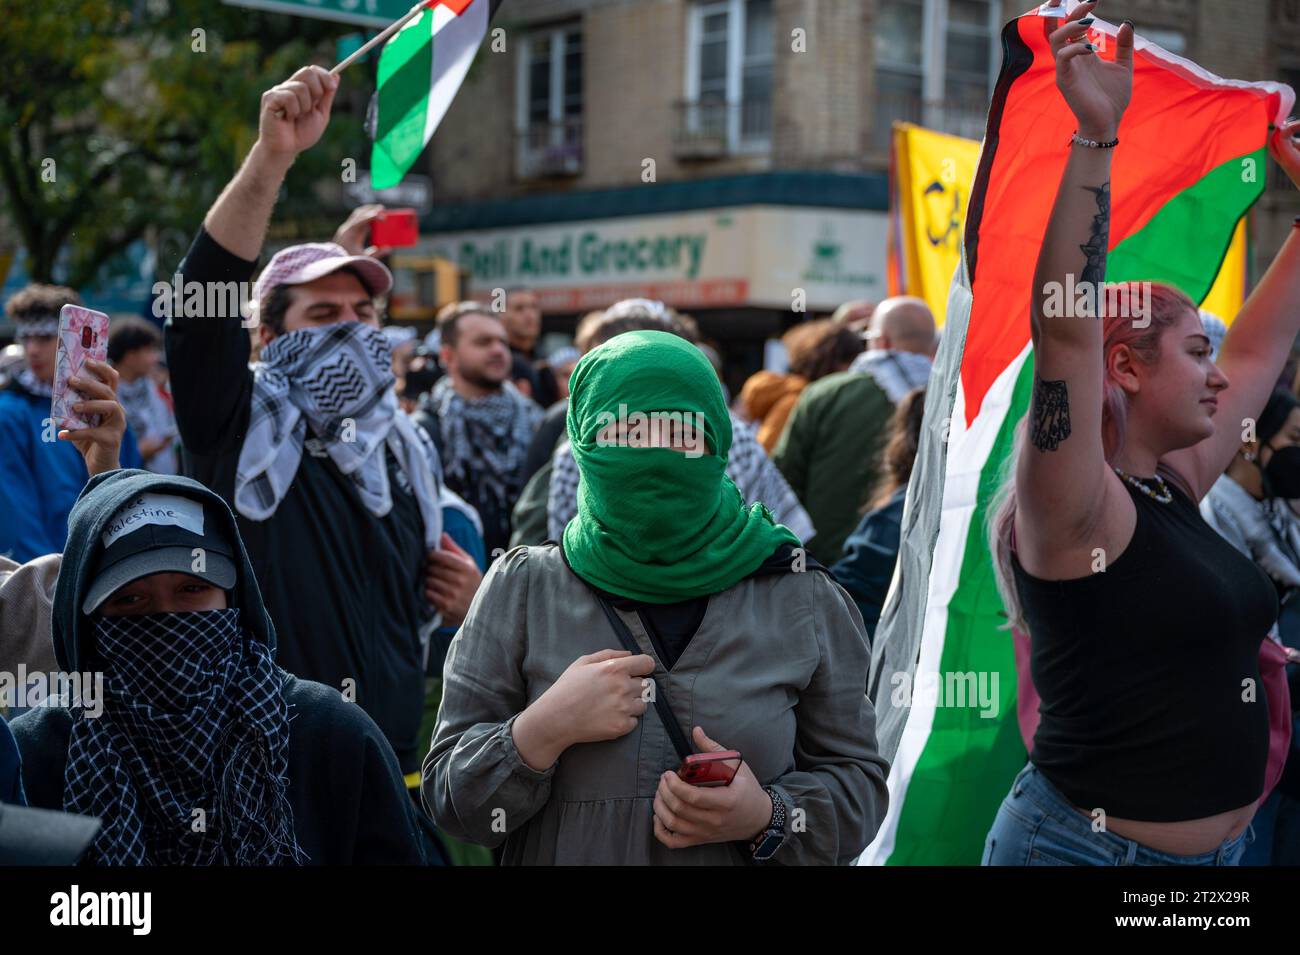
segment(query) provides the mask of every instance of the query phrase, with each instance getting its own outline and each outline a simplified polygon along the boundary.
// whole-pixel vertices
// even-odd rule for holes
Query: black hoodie
[[[299,844],[312,864],[422,864],[436,853],[426,840],[415,807],[407,794],[392,748],[371,718],[355,703],[345,702],[337,690],[285,674],[284,697],[289,706],[288,794]],[[230,606],[240,609],[241,623],[252,636],[275,651],[275,633],[231,511],[220,497],[189,478],[162,476],[143,471],[121,470],[93,477],[79,497],[69,517],[69,533],[55,593],[52,626],[56,657],[62,670],[73,673],[92,659],[93,617],[79,612],[101,551],[101,532],[113,513],[142,493],[170,493],[201,501],[220,524],[225,537],[236,544],[237,581],[229,596]],[[38,707],[13,720],[11,726],[22,756],[22,778],[30,806],[61,810],[72,714],[63,707]]]

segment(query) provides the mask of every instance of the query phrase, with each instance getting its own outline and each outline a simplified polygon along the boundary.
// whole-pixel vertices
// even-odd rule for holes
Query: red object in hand
[[[377,216],[371,223],[371,244],[382,249],[416,246],[419,238],[418,222],[415,210],[410,208],[387,210]]]
[[[682,763],[677,772],[680,778],[692,785],[704,787],[716,787],[729,785],[737,772],[742,760],[741,754],[734,750],[722,751],[689,755]]]

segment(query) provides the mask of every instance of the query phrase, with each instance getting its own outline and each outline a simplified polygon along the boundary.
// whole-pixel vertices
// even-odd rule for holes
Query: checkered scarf
[[[351,477],[366,509],[377,518],[387,515],[393,505],[384,449],[393,454],[418,501],[425,525],[425,545],[434,548],[441,537],[440,484],[436,450],[425,434],[398,409],[388,341],[380,329],[354,320],[278,335],[262,352],[263,361],[254,366],[254,382],[249,427],[238,461],[235,489],[235,509],[253,521],[269,520],[287,492],[299,469],[309,424],[326,453],[344,475]]]
[[[129,424],[138,438],[171,438],[177,434],[174,416],[153,380],[146,374],[132,382],[118,381],[118,401],[123,406]]]
[[[455,391],[449,376],[444,376],[435,385],[429,399],[435,407],[442,434],[443,470],[450,486],[474,491],[479,499],[496,502],[496,511],[508,514],[522,487],[522,468],[533,433],[542,416],[542,408],[523,395],[508,381],[499,393],[468,401]]]
[[[89,719],[84,709],[74,709],[65,778],[64,810],[102,818],[104,827],[86,855],[87,862],[102,865],[296,864],[305,858],[297,843],[287,793],[289,714],[282,692],[284,674],[274,663],[269,649],[242,630],[238,609],[100,618],[96,619],[95,658],[105,671],[103,714]]]
[[[933,362],[928,356],[915,353],[890,350],[876,349],[861,353],[850,366],[849,371],[855,373],[864,373],[870,375],[892,403],[897,404],[911,391],[928,384]]]
[[[29,367],[23,367],[18,372],[15,377],[22,388],[35,397],[52,398],[52,383],[41,381]]]

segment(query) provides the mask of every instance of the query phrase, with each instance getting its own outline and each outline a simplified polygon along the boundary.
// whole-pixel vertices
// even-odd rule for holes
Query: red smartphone
[[[730,785],[742,761],[741,753],[733,750],[715,752],[689,755],[682,763],[677,771],[680,778],[692,785],[703,787],[717,787]]]
[[[418,243],[419,237],[418,219],[413,208],[387,209],[378,215],[371,223],[371,244],[380,248],[397,248],[414,246]]]
[[[61,309],[56,355],[55,375],[52,387],[51,419],[58,429],[80,430],[98,426],[99,415],[82,415],[72,410],[71,405],[82,399],[81,394],[67,384],[71,377],[97,377],[83,367],[88,358],[103,362],[107,359],[109,317],[104,313],[69,304]]]

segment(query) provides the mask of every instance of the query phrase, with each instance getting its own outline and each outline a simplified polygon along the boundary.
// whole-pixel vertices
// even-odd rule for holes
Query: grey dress
[[[652,805],[660,775],[680,762],[653,705],[631,733],[615,740],[572,745],[551,768],[538,772],[521,761],[511,734],[513,719],[552,685],[578,656],[621,645],[587,586],[568,569],[556,544],[511,549],[490,568],[446,659],[442,704],[430,752],[423,763],[422,798],[440,827],[456,838],[491,846],[503,843],[506,864],[745,864],[751,857],[743,845],[729,842],[669,850],[654,837]],[[787,838],[770,861],[785,864],[850,864],[873,838],[887,808],[887,763],[876,750],[874,710],[865,692],[869,655],[861,617],[849,596],[824,573],[794,573],[748,578],[711,598],[703,622],[670,672],[659,663],[653,675],[687,734],[697,724],[715,741],[740,751],[761,784],[773,786],[787,805]],[[655,656],[651,642],[636,614],[619,611],[647,655]]]

